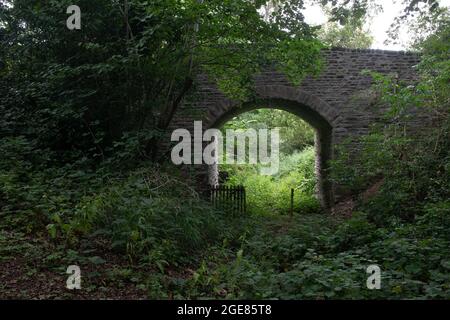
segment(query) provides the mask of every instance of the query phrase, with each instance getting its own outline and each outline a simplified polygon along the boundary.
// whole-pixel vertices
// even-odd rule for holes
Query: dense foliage
[[[1,89],[2,136],[22,136],[40,148],[49,150],[56,161],[71,162],[83,159],[91,166],[115,154],[122,145],[116,142],[127,136],[127,148],[135,147],[134,156],[141,159],[152,154],[159,131],[166,128],[179,104],[192,90],[197,74],[207,72],[229,96],[240,98],[250,94],[251,76],[267,63],[274,63],[294,82],[299,82],[306,74],[318,72],[320,43],[315,40],[309,27],[296,17],[292,9],[301,6],[302,1],[291,1],[272,14],[269,21],[263,20],[257,11],[263,3],[243,1],[117,1],[79,1],[78,5],[82,8],[82,30],[71,31],[66,28],[66,10],[71,1],[10,0],[1,2]]]
[[[280,136],[279,170],[271,176],[260,175],[260,165],[230,165],[224,164],[220,166],[221,172],[226,174],[227,178],[225,182],[229,185],[244,185],[248,192],[247,200],[250,213],[256,214],[270,214],[275,212],[286,215],[291,209],[291,188],[295,191],[293,207],[296,212],[313,212],[320,211],[315,189],[316,183],[315,172],[314,129],[304,121],[294,114],[277,109],[259,109],[241,114],[225,124],[222,130],[232,129],[236,130],[259,129],[278,129]]]
[[[384,122],[361,140],[362,152],[357,156],[340,149],[332,166],[333,180],[348,190],[354,205],[351,219],[321,214],[314,197],[313,130],[293,115],[264,110],[241,117],[227,125],[245,128],[264,122],[268,127],[284,126],[283,161],[278,175],[270,177],[257,176],[255,168],[230,167],[229,183],[244,184],[255,191],[249,195],[249,215],[235,217],[215,209],[190,185],[188,173],[155,161],[156,143],[179,105],[195,88],[195,76],[205,72],[230,96],[238,100],[251,94],[251,74],[271,62],[296,84],[307,74],[321,70],[320,44],[313,29],[304,23],[300,10],[304,1],[274,1],[277,8],[264,18],[258,12],[266,1],[82,0],[83,30],[71,32],[65,27],[67,0],[0,0],[0,298],[140,297],[149,298],[280,298],[284,299],[375,298],[450,298],[450,188],[449,19],[445,10],[436,10],[436,1],[407,1],[406,17],[417,11],[432,12],[418,25],[427,26],[427,35],[415,39],[414,48],[422,53],[422,62],[417,68],[421,81],[406,85],[384,75],[373,74],[381,108],[387,111]],[[370,1],[320,1],[331,6],[332,19],[344,24],[364,14]],[[84,272],[82,293],[64,291],[67,265],[79,264]],[[409,134],[411,107],[433,117],[430,127],[414,135]],[[366,267],[371,264],[378,264],[382,271],[382,290],[366,290]],[[291,187],[297,192],[294,217],[287,216]]]

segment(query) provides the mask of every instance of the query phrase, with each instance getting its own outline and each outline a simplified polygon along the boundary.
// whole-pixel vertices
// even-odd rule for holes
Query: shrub
[[[156,263],[161,269],[165,265],[191,261],[198,251],[217,241],[231,236],[232,219],[215,210],[192,189],[172,175],[167,174],[156,169],[141,169],[131,173],[124,180],[113,181],[101,192],[91,197],[87,197],[78,207],[78,214],[72,223],[74,228],[90,232],[94,231],[111,239],[113,248],[127,253],[130,258],[142,262]]]
[[[320,204],[314,195],[316,182],[314,168],[315,155],[313,147],[309,147],[304,150],[290,155],[281,155],[280,170],[275,176],[265,176],[259,175],[257,167],[244,166],[234,167],[228,166],[223,166],[224,170],[229,170],[230,177],[227,183],[231,185],[244,185],[247,190],[247,202],[249,211],[254,214],[285,214],[289,212],[290,206],[291,189],[295,189],[294,200],[294,208],[295,212],[308,213],[320,211]]]

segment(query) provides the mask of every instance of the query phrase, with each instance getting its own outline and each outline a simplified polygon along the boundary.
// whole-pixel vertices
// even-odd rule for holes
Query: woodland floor
[[[181,266],[175,269],[166,269],[162,278],[158,269],[144,269],[137,266],[124,254],[112,252],[107,241],[94,238],[83,239],[76,249],[69,249],[61,244],[55,244],[45,236],[30,236],[20,232],[15,232],[0,225],[0,299],[147,299],[158,299],[158,296],[149,294],[151,286],[158,286],[161,279],[165,277],[169,279],[187,279],[192,277],[197,266]],[[289,231],[292,220],[287,215],[276,218],[268,219],[256,219],[259,231],[273,236],[268,239],[280,238]],[[66,288],[66,282],[69,274],[66,274],[67,267],[73,264],[80,266],[82,273],[82,290],[70,290]],[[296,214],[294,219],[308,224],[313,228],[321,228],[319,222],[323,217],[309,217]],[[164,299],[173,299],[173,293],[166,291]]]
[[[57,246],[42,238],[35,238],[8,231],[0,230],[0,299],[145,299],[147,296],[144,289],[138,287],[138,280],[132,277],[133,271],[130,264],[124,256],[110,252],[105,244],[99,241],[92,241],[89,245],[83,244],[82,252],[68,250],[61,246]],[[75,259],[82,269],[82,290],[67,290],[66,285],[67,275],[66,269]]]

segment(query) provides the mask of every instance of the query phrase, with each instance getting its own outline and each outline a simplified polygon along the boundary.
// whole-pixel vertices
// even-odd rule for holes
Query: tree
[[[252,75],[268,64],[273,64],[297,84],[304,76],[319,71],[320,45],[299,14],[303,1],[299,0],[286,1],[266,22],[258,11],[266,1],[222,0],[199,1],[195,0],[120,0],[78,1],[82,14],[82,30],[70,31],[65,26],[67,7],[72,4],[70,0],[4,0],[1,5],[0,28],[2,53],[6,67],[1,72],[2,81],[0,107],[8,134],[26,136],[44,146],[63,153],[69,152],[96,158],[105,156],[108,148],[127,131],[146,132],[142,144],[153,144],[157,131],[165,129],[179,105],[192,90],[197,75],[205,73],[225,92],[238,99],[250,94]]]
[[[325,6],[329,6],[331,10],[332,21],[336,21],[343,25],[347,23],[347,21],[354,19],[359,20],[363,19],[371,10],[384,7],[383,4],[379,4],[379,2],[375,0],[310,0]],[[439,0],[402,0],[404,8],[403,13],[397,17],[393,25],[393,28],[398,30],[402,21],[416,15],[418,13],[424,13],[426,12],[431,13],[439,9]]]
[[[166,129],[178,107],[193,90],[197,76],[206,73],[226,93],[237,100],[252,94],[252,75],[269,64],[286,74],[291,81],[298,84],[306,74],[316,73],[320,68],[320,46],[312,29],[302,19],[303,0],[275,1],[277,7],[265,19],[259,12],[270,1],[226,0],[183,0],[118,0],[78,1],[82,14],[82,29],[71,31],[66,28],[66,8],[73,3],[68,0],[1,0],[0,5],[0,50],[2,58],[0,64],[0,95],[1,129],[3,135],[24,136],[43,147],[55,151],[60,159],[103,159],[114,150],[114,144],[127,132],[133,132],[139,141],[139,153],[149,154],[160,131]],[[333,20],[344,22],[351,17],[361,17],[373,1],[366,0],[324,1],[331,4]],[[418,1],[411,1],[410,11],[417,7]]]
[[[353,21],[348,21],[345,25],[341,26],[339,23],[332,21],[327,22],[319,31],[318,34],[319,39],[325,44],[329,46],[356,49],[363,49],[370,48],[373,43],[374,38],[373,37],[368,30],[366,30],[362,24],[358,22]]]
[[[370,41],[370,37],[366,33],[362,27],[362,23],[374,13],[387,7],[383,1],[375,0],[311,0],[312,3],[318,3],[328,10],[327,12],[330,18],[329,22],[325,29],[321,31],[320,36],[327,44],[352,47],[367,47]],[[418,20],[422,21],[422,28],[424,21],[428,21],[428,28],[432,26],[431,20],[435,21],[436,15],[440,15],[442,9],[439,4],[439,0],[402,0],[403,7],[403,11],[400,15],[396,17],[388,32],[390,39],[386,42],[398,42],[400,29],[406,23],[413,24]],[[348,35],[354,32],[354,40]]]
[[[285,154],[291,154],[297,151],[301,151],[306,148],[314,145],[314,140],[315,130],[311,126],[296,115],[289,112],[277,109],[259,109],[241,114],[225,124],[223,129],[268,129],[279,128],[282,140],[280,146],[280,151]]]

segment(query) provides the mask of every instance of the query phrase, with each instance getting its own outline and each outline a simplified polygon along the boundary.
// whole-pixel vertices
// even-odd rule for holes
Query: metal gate
[[[221,210],[234,214],[242,214],[246,213],[246,192],[244,186],[212,186],[210,189],[210,200],[214,207]]]

